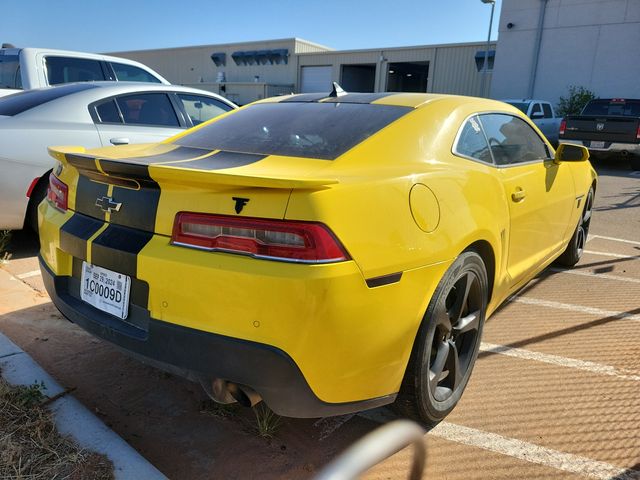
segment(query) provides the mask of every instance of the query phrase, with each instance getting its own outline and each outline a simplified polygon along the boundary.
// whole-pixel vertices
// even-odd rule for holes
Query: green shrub
[[[586,104],[590,101],[596,98],[596,95],[591,91],[582,86],[570,85],[568,88],[568,95],[560,97],[556,110],[556,114],[561,117],[569,115],[579,115]]]

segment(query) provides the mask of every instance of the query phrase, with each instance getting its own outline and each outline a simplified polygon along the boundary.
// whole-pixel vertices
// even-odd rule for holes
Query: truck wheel
[[[411,356],[395,407],[402,414],[430,426],[435,425],[453,410],[460,399],[471,375],[478,353],[488,300],[488,280],[485,266],[481,257],[472,250],[461,254],[444,275],[432,297],[415,340]]]
[[[566,249],[557,259],[556,263],[565,267],[573,267],[580,259],[583,253],[584,246],[586,243],[592,214],[594,194],[594,189],[591,187],[586,197],[583,212],[575,231]]]

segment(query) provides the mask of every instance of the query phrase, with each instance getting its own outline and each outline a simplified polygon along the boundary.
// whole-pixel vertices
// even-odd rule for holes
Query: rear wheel
[[[401,413],[419,420],[428,425],[435,425],[451,412],[460,399],[467,384],[477,357],[488,299],[488,285],[486,269],[481,257],[476,252],[464,252],[456,260],[443,277],[432,298],[418,333],[396,406]]]
[[[591,187],[586,197],[582,215],[574,233],[567,247],[560,257],[555,262],[566,267],[573,267],[580,259],[583,253],[584,247],[586,243],[593,209],[594,191],[593,187]]]
[[[30,227],[37,235],[38,231],[38,206],[46,196],[48,185],[48,174],[40,179],[32,191],[27,209],[26,220],[26,226]]]

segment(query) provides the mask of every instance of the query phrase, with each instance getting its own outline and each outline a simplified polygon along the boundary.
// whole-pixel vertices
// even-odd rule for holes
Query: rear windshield
[[[342,154],[411,110],[407,107],[367,104],[333,103],[306,103],[289,102],[257,104],[231,114],[177,140],[177,144],[190,147],[269,155],[293,156],[333,160]]]
[[[20,70],[19,55],[0,55],[0,88],[9,89],[22,89],[22,84]]]
[[[97,87],[84,83],[82,84],[75,84],[52,87],[41,89],[29,90],[9,95],[4,97],[0,97],[0,115],[13,116],[19,114],[53,100],[84,90]]]
[[[583,110],[582,115],[603,116],[629,116],[640,117],[640,100],[629,100],[612,102],[611,100],[595,100],[587,104]]]
[[[528,108],[529,107],[529,103],[517,102],[506,102],[522,111],[526,116]]]

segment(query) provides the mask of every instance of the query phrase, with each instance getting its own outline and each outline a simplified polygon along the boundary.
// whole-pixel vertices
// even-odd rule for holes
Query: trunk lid
[[[319,178],[317,174],[329,162],[314,159],[270,156],[186,147],[170,144],[152,144],[127,146],[86,151],[81,147],[51,147],[49,152],[67,168],[77,171],[77,182],[69,187],[69,208],[84,215],[113,224],[147,232],[170,236],[176,214],[181,211],[277,219],[284,218],[292,189],[313,189],[336,183],[336,180]]]

